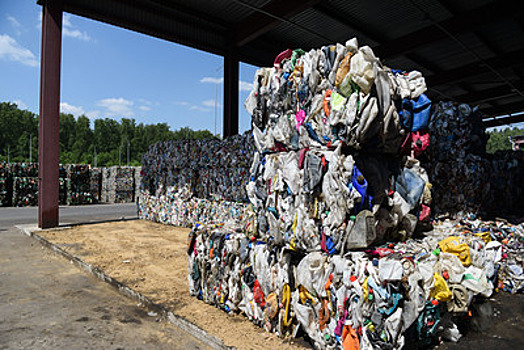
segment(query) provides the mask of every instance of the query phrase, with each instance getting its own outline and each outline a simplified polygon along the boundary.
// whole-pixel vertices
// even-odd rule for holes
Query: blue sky
[[[77,116],[83,114],[91,119],[108,117],[118,119],[123,117],[134,118],[137,122],[150,123],[166,122],[173,130],[187,126],[197,129],[215,130],[215,114],[217,115],[217,134],[222,132],[223,62],[222,57],[99,22],[64,13],[63,22],[61,91],[61,111]],[[0,101],[16,102],[20,107],[38,113],[39,97],[39,70],[41,30],[41,7],[33,0],[0,1]],[[240,70],[239,122],[240,132],[249,129],[250,117],[243,107],[243,102],[249,93],[256,67],[241,63]],[[215,113],[215,100],[218,94],[217,109]]]

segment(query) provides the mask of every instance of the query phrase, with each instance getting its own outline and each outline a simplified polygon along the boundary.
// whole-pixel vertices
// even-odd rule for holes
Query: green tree
[[[499,150],[511,150],[511,144],[508,137],[513,136],[524,135],[524,128],[512,127],[514,128],[495,129],[491,131],[488,131],[489,138],[486,147],[486,151],[489,153],[494,153]]]

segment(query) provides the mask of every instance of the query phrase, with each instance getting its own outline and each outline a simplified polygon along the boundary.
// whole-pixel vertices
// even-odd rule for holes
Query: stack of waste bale
[[[477,108],[473,108],[466,104],[456,104],[452,102],[440,102],[435,108],[429,127],[431,136],[431,143],[428,154],[427,168],[431,179],[434,184],[434,214],[478,212],[485,199],[489,194],[489,167],[485,153],[487,137],[482,126],[482,116]]]
[[[70,164],[67,169],[68,181],[68,205],[74,205],[91,204],[95,202],[95,199],[92,192],[91,187],[91,170],[89,165],[83,164]]]
[[[429,140],[427,130],[432,102],[423,94],[426,89],[425,80],[419,72],[405,72],[384,67],[369,47],[359,48],[355,38],[343,45],[339,44],[305,53],[300,50],[282,52],[277,59],[273,68],[263,68],[257,71],[253,90],[246,101],[246,107],[253,117],[253,134],[257,149],[250,172],[248,195],[255,211],[251,235],[263,239],[272,238],[279,245],[307,250],[317,249],[323,241],[339,253],[352,248],[365,248],[371,243],[400,238],[405,239],[413,233],[418,221],[429,219],[430,186],[427,175],[416,159],[427,147]]]
[[[241,311],[255,323],[280,336],[304,335],[318,348],[402,348],[405,344],[430,345],[442,339],[457,341],[461,335],[456,323],[467,315],[474,298],[490,296],[496,285],[519,291],[522,278],[523,228],[495,223],[488,226],[477,220],[435,222],[433,230],[422,239],[410,238],[417,224],[429,220],[431,201],[431,183],[416,157],[422,157],[430,142],[428,131],[430,103],[424,94],[425,84],[421,73],[392,70],[382,65],[368,46],[359,48],[354,38],[343,45],[337,44],[308,52],[287,50],[278,56],[274,67],[258,70],[246,107],[253,116],[254,141],[257,148],[250,171],[248,195],[252,205],[244,221],[225,226],[197,224],[190,234],[188,248],[188,270],[191,294],[228,312]],[[498,278],[499,269],[511,277]]]
[[[110,203],[111,185],[110,179],[111,177],[111,167],[105,167],[101,169],[101,202],[106,203]]]
[[[90,191],[93,198],[93,202],[98,204],[101,200],[101,190],[102,170],[99,168],[93,168],[92,170],[91,168],[90,185]]]
[[[67,174],[68,165],[60,164],[59,165],[59,203],[60,205],[64,205],[68,204],[68,190],[69,186],[68,179],[68,172]]]
[[[103,177],[102,183],[103,183],[102,195],[105,202],[112,203],[129,203],[134,201],[134,167],[128,167],[112,166],[114,167],[104,168]]]
[[[140,191],[141,182],[142,172],[142,167],[140,166],[136,167],[134,167],[134,189],[135,197],[138,197],[138,195]]]
[[[494,154],[487,157],[488,166],[487,167],[486,178],[489,182],[489,189],[485,191],[488,197],[483,198],[483,207],[484,211],[491,214],[516,213],[524,213],[524,152],[520,151],[498,151]]]
[[[142,177],[138,209],[141,217],[160,222],[183,226],[192,227],[195,222],[223,222],[227,220],[235,221],[244,216],[247,205],[246,185],[249,179],[249,169],[254,147],[250,132],[221,140],[188,140],[161,142],[151,146],[149,150],[143,157]]]
[[[33,206],[38,205],[38,163],[15,163],[11,165],[11,173],[13,177],[13,206]]]
[[[12,180],[10,172],[9,165],[4,162],[0,162],[0,207],[4,207],[11,206],[12,198]]]
[[[197,225],[189,235],[188,256],[188,270],[191,295],[228,312],[242,312],[253,322],[282,337],[304,335],[318,348],[369,349],[401,349],[405,344],[415,348],[438,344],[441,340],[458,341],[462,335],[459,328],[478,307],[474,302],[490,297],[495,289],[516,293],[524,291],[523,257],[524,253],[524,228],[499,222],[485,222],[464,219],[460,221],[435,222],[435,229],[423,239],[373,246],[363,250],[351,250],[343,255],[324,253],[320,251],[303,252],[292,249],[279,249],[271,242],[251,240],[243,233],[210,225]]]
[[[166,224],[182,227],[194,227],[197,222],[206,223],[237,223],[240,227],[247,215],[247,207],[245,203],[241,203],[228,201],[217,201],[193,197],[188,188],[182,188],[177,192],[169,191],[159,196],[150,196],[145,194],[141,194],[138,204],[140,218]]]

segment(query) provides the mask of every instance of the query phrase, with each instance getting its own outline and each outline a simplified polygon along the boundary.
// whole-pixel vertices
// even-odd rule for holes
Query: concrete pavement
[[[58,257],[15,228],[14,224],[34,223],[36,219],[36,208],[0,208],[0,301],[0,349],[204,349],[208,347],[189,334],[165,322],[159,322],[158,317],[137,306],[135,302],[121,295],[109,286],[82,272],[62,258]],[[74,223],[136,217],[136,208],[134,204],[125,205],[105,205],[61,208],[61,222]]]

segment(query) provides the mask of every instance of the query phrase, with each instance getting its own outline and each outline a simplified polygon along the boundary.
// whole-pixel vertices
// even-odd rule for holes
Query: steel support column
[[[226,137],[238,134],[239,116],[238,112],[239,94],[239,61],[233,44],[224,57],[224,96],[223,125],[223,137]]]
[[[43,7],[41,58],[40,93],[39,144],[39,197],[38,224],[40,228],[50,228],[58,226],[59,220],[59,118],[60,84],[61,45],[62,25],[62,4],[60,0],[41,1]]]

